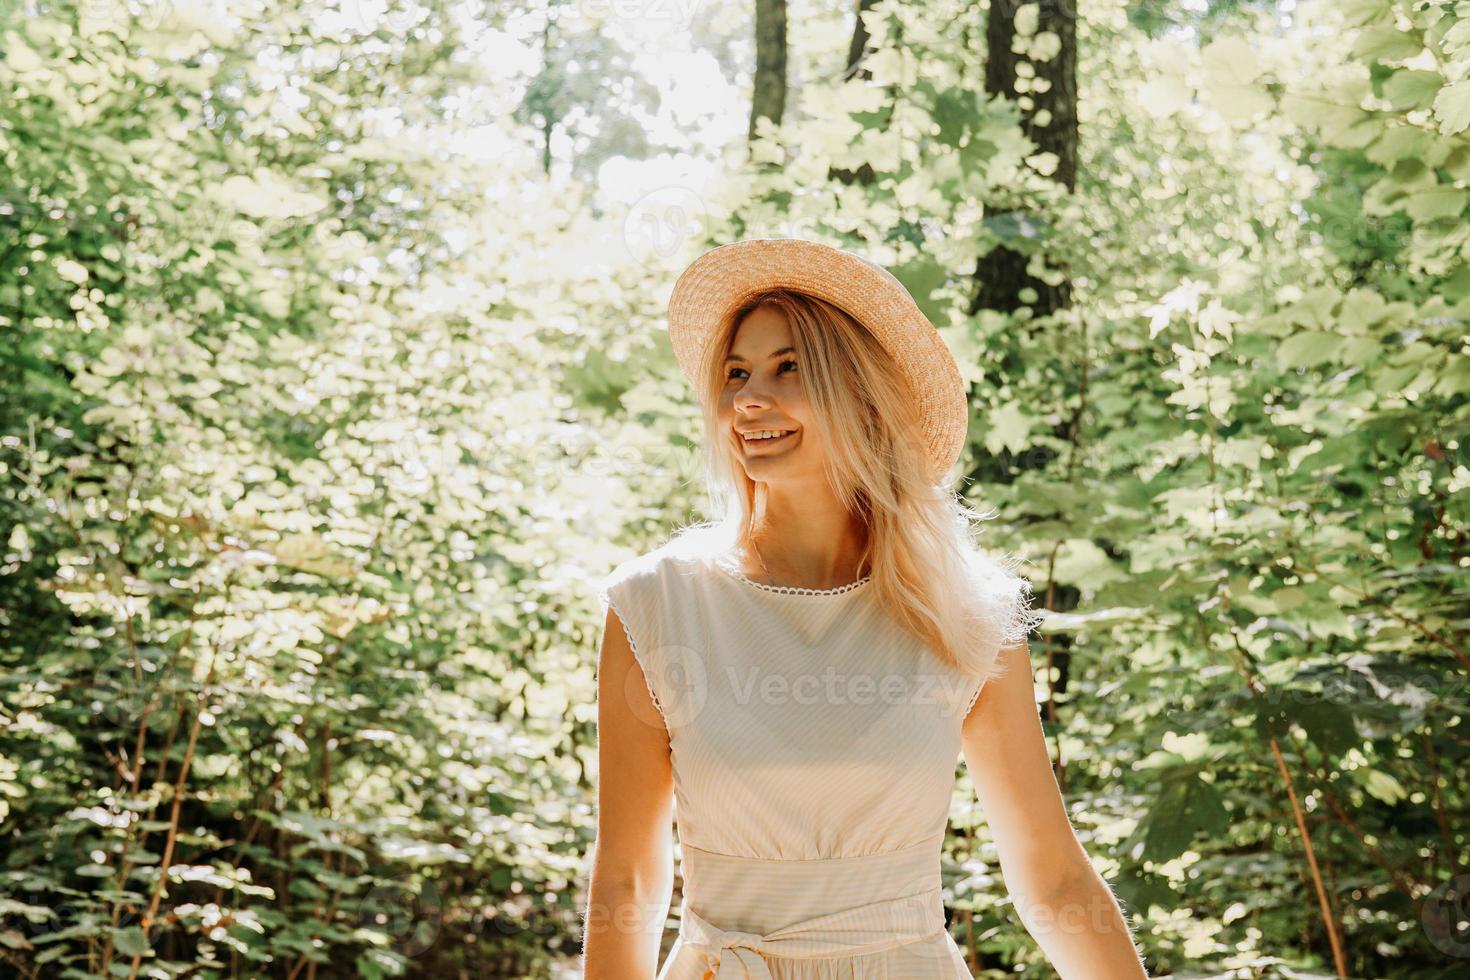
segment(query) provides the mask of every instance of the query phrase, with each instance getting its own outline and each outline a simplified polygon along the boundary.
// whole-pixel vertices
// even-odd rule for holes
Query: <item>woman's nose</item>
[[[756,378],[750,378],[745,381],[736,392],[735,401],[738,406],[769,404],[770,398],[765,388],[764,382]]]

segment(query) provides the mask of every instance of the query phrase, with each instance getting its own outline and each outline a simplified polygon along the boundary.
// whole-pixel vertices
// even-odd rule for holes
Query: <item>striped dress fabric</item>
[[[948,666],[887,618],[869,594],[870,577],[827,591],[760,584],[742,574],[736,561],[656,550],[620,564],[597,588],[605,609],[611,605],[623,624],[671,746],[679,863],[683,884],[677,936],[656,980],[965,980],[973,977],[944,922],[939,859],[961,751],[961,726],[983,683],[979,672]],[[983,668],[999,646],[975,655]]]

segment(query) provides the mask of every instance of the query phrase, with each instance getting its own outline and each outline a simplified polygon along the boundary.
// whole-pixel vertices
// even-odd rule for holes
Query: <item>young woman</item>
[[[687,528],[666,544],[619,566],[598,588],[607,613],[599,666],[598,822],[584,944],[585,980],[873,980],[896,977],[959,980],[972,977],[944,919],[939,863],[958,756],[962,753],[997,844],[1006,885],[1026,927],[1062,978],[1092,980],[1146,977],[1120,908],[1074,834],[1053,774],[1036,707],[1027,636],[1042,616],[1030,608],[1028,582],[975,546],[973,533],[981,519],[943,485],[964,444],[970,407],[960,372],[943,341],[896,278],[855,254],[800,239],[756,239],[719,247],[698,258],[676,282],[668,327],[677,358],[705,410],[708,491],[723,520]],[[678,826],[683,890],[678,936],[660,970],[657,963],[672,884],[671,806]]]

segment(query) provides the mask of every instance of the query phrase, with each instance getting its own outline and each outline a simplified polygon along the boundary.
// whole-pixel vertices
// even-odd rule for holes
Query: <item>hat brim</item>
[[[804,239],[752,239],[720,246],[701,255],[678,277],[670,298],[668,316],[670,341],[680,367],[692,386],[701,385],[718,329],[732,311],[760,292],[777,287],[804,292],[841,308],[868,329],[895,359],[915,398],[936,481],[941,480],[964,450],[969,413],[967,388],[950,349],[905,288],[890,272],[852,252]]]

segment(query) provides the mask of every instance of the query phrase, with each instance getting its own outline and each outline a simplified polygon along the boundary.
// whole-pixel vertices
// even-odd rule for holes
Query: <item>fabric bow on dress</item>
[[[700,955],[704,969],[698,980],[773,980],[764,956],[769,955],[802,959],[860,955],[884,950],[926,938],[944,929],[940,893],[938,889],[846,909],[788,925],[764,935],[750,932],[720,929],[686,906],[679,933],[687,952]]]
[[[691,946],[702,947],[706,957],[708,968],[718,980],[771,980],[771,974],[760,951],[770,948],[766,937],[754,933],[718,930],[702,921],[697,934],[708,936],[705,940],[691,942]],[[694,916],[691,912],[686,911],[686,916]]]

